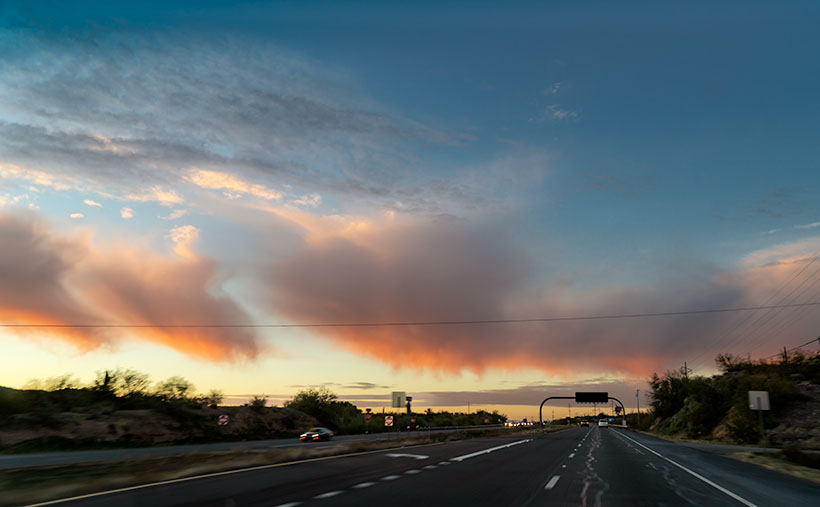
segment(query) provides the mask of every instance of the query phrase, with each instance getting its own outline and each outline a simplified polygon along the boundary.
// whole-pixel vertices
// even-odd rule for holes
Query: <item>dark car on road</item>
[[[300,435],[300,440],[305,442],[316,441],[329,441],[334,435],[332,431],[326,428],[322,427],[316,427],[308,430],[304,433]]]

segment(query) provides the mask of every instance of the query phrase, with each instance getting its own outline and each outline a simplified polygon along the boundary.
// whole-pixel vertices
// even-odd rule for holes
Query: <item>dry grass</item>
[[[521,435],[537,434],[538,430],[512,430],[498,429],[479,432],[460,432],[414,436],[400,439],[355,441],[324,447],[310,447],[272,448],[265,450],[238,450],[222,452],[196,453],[168,457],[131,459],[106,463],[14,469],[0,472],[0,506],[34,503],[158,482],[255,467],[271,467],[309,460],[328,459],[347,455],[381,451],[394,448],[433,444],[478,437]],[[557,432],[562,428],[548,430]]]
[[[747,452],[739,452],[731,455],[732,458],[749,463],[761,466],[766,468],[820,484],[820,470],[815,469],[802,466],[786,461],[777,455],[769,453]]]

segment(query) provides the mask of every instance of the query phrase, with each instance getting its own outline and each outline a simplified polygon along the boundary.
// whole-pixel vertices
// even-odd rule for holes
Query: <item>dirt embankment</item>
[[[7,418],[0,427],[0,451],[13,452],[98,447],[162,445],[211,441],[215,442],[251,439],[263,439],[293,436],[318,423],[316,419],[297,410],[273,407],[255,408],[243,406],[239,407],[197,408],[171,407],[167,410],[114,410],[102,413],[86,412],[65,412],[44,416],[33,414],[16,414]],[[220,426],[218,418],[223,415],[228,416],[227,424]]]
[[[820,385],[807,382],[799,382],[798,387],[801,394],[805,395],[805,400],[794,404],[785,410],[777,420],[778,426],[766,432],[771,444],[780,447],[798,447],[804,449],[820,450]]]

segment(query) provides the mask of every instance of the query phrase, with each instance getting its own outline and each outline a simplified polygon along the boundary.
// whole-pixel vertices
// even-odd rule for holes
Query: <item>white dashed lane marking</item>
[[[366,482],[358,484],[352,487],[355,489],[361,489],[365,488],[370,487],[376,484],[375,482]]]
[[[551,490],[556,484],[560,478],[560,476],[559,475],[555,475],[548,481],[544,488],[546,490]]]
[[[380,479],[383,481],[391,481],[400,478],[400,476],[396,475],[390,475],[382,478]]]
[[[522,440],[503,445],[498,446],[486,449],[476,452],[465,455],[460,456],[450,459],[450,461],[458,462],[478,456],[490,453],[495,451],[504,449],[525,443],[531,442],[533,439],[525,439],[527,440]]]
[[[331,491],[326,493],[315,496],[314,499],[324,499],[334,497],[339,495],[343,493],[343,491]]]

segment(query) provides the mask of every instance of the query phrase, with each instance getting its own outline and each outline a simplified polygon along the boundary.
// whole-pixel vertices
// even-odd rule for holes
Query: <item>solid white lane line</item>
[[[332,491],[312,497],[315,499],[324,499],[334,497],[343,493],[343,491],[337,491]]]
[[[505,449],[513,446],[529,442],[532,440],[530,438],[525,440],[517,441],[512,443],[494,447],[480,451],[457,457],[449,459],[451,461],[460,462],[464,460],[468,459],[485,454],[493,452],[497,450]]]
[[[664,456],[634,439],[625,435],[620,432],[615,433],[629,440],[650,452],[676,466],[693,476],[708,484],[741,503],[749,507],[757,507],[755,504],[726,489],[703,476],[674,461],[668,457]]]
[[[576,453],[572,453],[567,457],[571,459],[572,458],[574,458],[575,454]]]
[[[417,474],[421,472],[421,470],[416,469],[412,469],[404,472],[404,474],[413,475],[413,474]]]
[[[375,482],[365,482],[353,486],[354,489],[361,489],[365,488],[370,487],[376,484]]]
[[[545,484],[544,490],[551,490],[556,484],[560,478],[560,476],[559,475],[555,475],[550,479],[546,485]]]
[[[396,475],[390,475],[382,478],[379,480],[386,481],[391,481],[400,478],[400,476]]]

